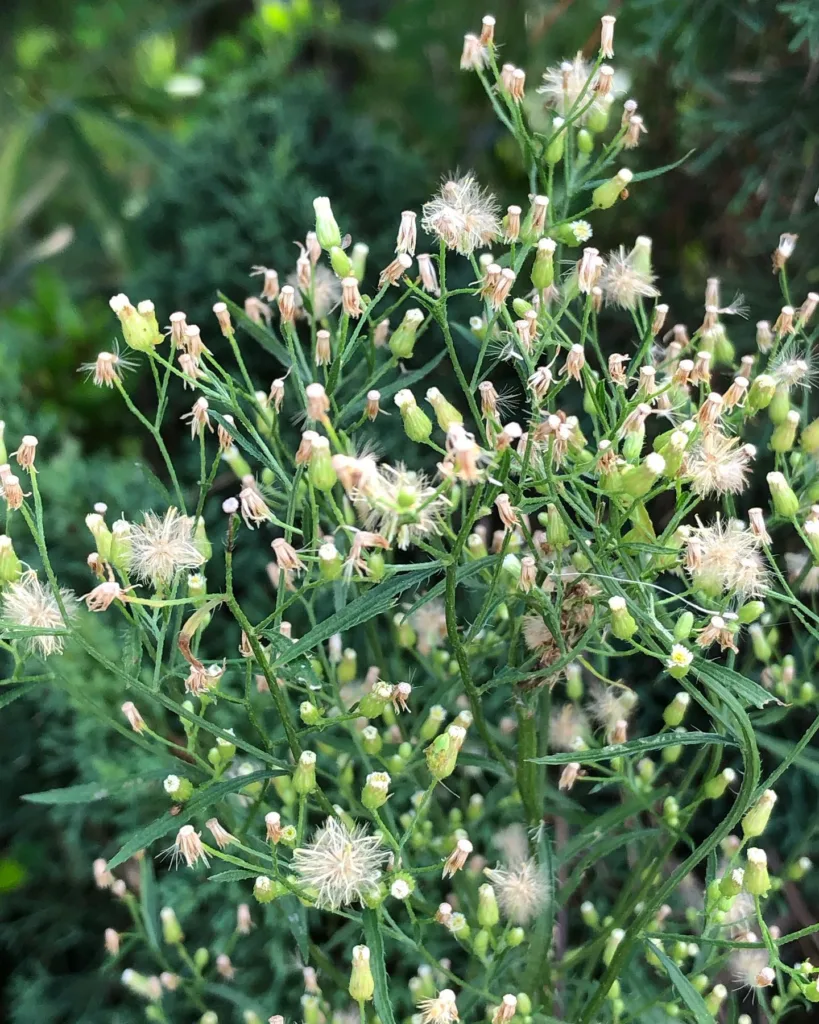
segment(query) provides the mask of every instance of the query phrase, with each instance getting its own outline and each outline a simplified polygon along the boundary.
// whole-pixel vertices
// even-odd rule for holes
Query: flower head
[[[589,732],[589,724],[586,716],[578,706],[572,703],[566,703],[550,716],[549,727],[549,738],[550,746],[556,750],[570,752],[578,749],[578,744],[583,743]]]
[[[421,1013],[421,1024],[451,1024],[459,1019],[455,993],[449,989],[443,989],[435,997],[421,1000],[417,1005]]]
[[[207,866],[209,862],[201,841],[201,833],[196,832],[193,826],[188,824],[181,827],[178,833],[171,851],[172,864],[177,864],[180,859],[184,859],[187,866],[193,868],[200,860]]]
[[[716,597],[724,593],[735,594],[740,601],[763,595],[767,589],[768,575],[763,556],[759,550],[759,541],[755,534],[742,523],[736,520],[724,520],[719,516],[712,525],[705,526],[700,523],[690,531],[687,542],[686,559],[686,569],[697,587]]]
[[[592,68],[579,51],[573,61],[565,61],[559,65],[548,68],[542,77],[542,84],[536,91],[543,96],[545,105],[563,118],[577,104],[585,87],[591,76]],[[592,110],[606,109],[605,101],[595,99],[578,119],[584,124]],[[589,87],[585,92],[583,100],[577,110],[587,106],[588,102],[593,99],[594,95]]]
[[[485,874],[495,888],[499,905],[505,916],[514,924],[525,925],[539,914],[548,901],[550,894],[549,885],[536,860],[530,859],[509,867],[485,870]]]
[[[618,250],[611,252],[599,282],[602,288],[606,302],[629,310],[633,309],[640,298],[655,298],[660,294],[653,283],[654,277],[649,270],[642,267],[634,257],[635,250],[630,253],[621,245]]]
[[[133,524],[131,530],[131,571],[142,581],[156,586],[169,584],[179,571],[199,568],[205,560],[194,544],[194,522],[192,518],[180,515],[176,507],[170,507],[162,518],[152,511],[144,512],[142,524]]]
[[[767,371],[775,379],[778,384],[790,389],[797,386],[809,389],[816,383],[819,376],[819,368],[813,359],[810,351],[804,350],[796,342],[789,342],[784,345]]]
[[[441,517],[449,501],[441,494],[435,495],[435,489],[431,487],[423,474],[405,468],[401,463],[394,467],[386,465],[378,467],[377,476],[366,479],[365,486],[355,489],[353,497],[367,512],[365,523],[366,530],[382,534],[391,544],[395,539],[400,549],[406,549],[412,544],[430,534],[437,535],[440,531]]]
[[[335,909],[356,902],[363,903],[365,897],[375,892],[381,877],[381,869],[388,856],[379,837],[369,835],[362,826],[350,830],[337,818],[328,818],[315,834],[312,843],[293,852],[293,865],[302,882],[317,891],[316,901],[319,906]]]
[[[63,617],[57,600],[49,587],[40,582],[35,571],[25,572],[16,582],[10,584],[3,595],[2,610],[4,620],[11,625],[28,629],[61,630],[66,628],[68,623]],[[63,636],[48,633],[34,634],[26,638],[25,643],[28,650],[46,657],[63,652],[65,640]],[[76,599],[71,591],[61,589],[60,594],[69,621],[73,616],[76,608]]]
[[[748,445],[740,445],[739,439],[714,430],[703,434],[700,442],[694,448],[687,460],[688,474],[691,478],[693,491],[701,497],[730,493],[736,495],[745,489],[753,453],[752,447]]]
[[[468,256],[477,248],[485,246],[501,234],[500,207],[494,196],[482,188],[472,174],[468,173],[460,178],[451,177],[444,181],[437,195],[423,206],[423,228],[443,241],[450,248]]]

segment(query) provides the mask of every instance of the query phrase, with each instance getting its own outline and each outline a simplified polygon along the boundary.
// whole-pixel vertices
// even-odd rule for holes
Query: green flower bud
[[[149,352],[162,343],[163,337],[158,327],[153,304],[148,301],[141,302],[135,310],[127,296],[119,293],[110,300],[109,305],[120,321],[124,341],[131,348],[137,351]]]
[[[377,756],[381,749],[383,744],[382,738],[377,728],[373,726],[367,726],[361,732],[363,750],[370,756]]]
[[[0,535],[0,586],[16,581],[22,573],[22,565],[14,549],[12,540],[8,535]]]
[[[448,432],[454,425],[463,425],[463,417],[456,407],[446,400],[438,388],[432,387],[426,393],[426,399],[433,408],[439,426],[444,432]]]
[[[427,717],[419,730],[419,736],[422,741],[427,742],[431,741],[439,732],[447,716],[446,710],[440,705],[433,705],[430,709]]]
[[[813,864],[809,857],[804,856],[799,858],[796,862],[788,866],[786,872],[786,876],[789,880],[796,881],[800,881],[812,870]]]
[[[472,944],[472,948],[475,955],[479,958],[483,958],[487,956],[491,939],[489,931],[485,929],[480,929],[475,935]]]
[[[737,776],[735,771],[730,768],[726,768],[716,776],[706,782],[704,786],[704,793],[707,799],[718,799],[723,796],[729,786],[735,782]]]
[[[440,781],[452,774],[455,768],[457,760],[458,749],[448,731],[436,737],[434,741],[424,750],[428,769],[435,780]]]
[[[320,245],[324,250],[329,252],[335,247],[340,247],[342,242],[341,232],[333,215],[329,198],[325,197],[316,197],[313,202],[316,219],[316,236]]]
[[[603,956],[603,960],[606,966],[610,964],[616,952],[619,945],[623,939],[626,932],[622,929],[617,928],[611,931],[604,947]]]
[[[753,651],[756,658],[764,663],[768,662],[772,656],[772,648],[761,625],[757,623],[750,626],[748,632],[751,639]]]
[[[101,514],[95,512],[88,515],[85,518],[86,525],[94,538],[96,545],[96,549],[100,557],[104,561],[110,561],[111,555],[112,535]]]
[[[588,111],[586,117],[586,125],[589,131],[598,134],[606,130],[608,125],[609,117],[613,95],[609,94],[594,102]]]
[[[745,816],[742,820],[743,834],[745,838],[755,838],[763,834],[766,828],[775,803],[777,798],[776,793],[768,788],[761,796],[757,802]]]
[[[751,624],[761,617],[765,610],[764,602],[756,600],[747,602],[740,607],[738,613],[738,619],[741,624]]]
[[[256,900],[261,904],[266,904],[272,902],[280,893],[280,884],[265,876],[258,876],[255,881],[253,893]]]
[[[398,359],[408,359],[412,357],[417,338],[417,332],[424,319],[424,313],[419,309],[413,308],[406,311],[403,319],[389,339],[389,347],[394,356]]]
[[[394,617],[394,621],[397,631],[397,641],[400,647],[407,649],[414,649],[417,642],[417,635],[410,622],[405,615],[399,613]]]
[[[369,248],[366,244],[358,242],[353,246],[352,253],[352,276],[355,276],[359,282],[363,281],[366,271],[366,263],[369,252]]]
[[[329,582],[337,580],[342,576],[343,570],[343,559],[332,540],[327,540],[321,544],[318,550],[319,568],[321,576],[324,580]]]
[[[693,628],[694,622],[694,615],[689,611],[685,611],[678,618],[674,628],[674,638],[679,641],[683,641],[689,637]]]
[[[507,942],[510,947],[515,948],[523,943],[525,936],[525,932],[523,928],[518,926],[510,930],[507,935]]]
[[[207,949],[203,947],[199,947],[194,951],[193,959],[196,966],[200,971],[206,967],[209,961],[209,953]],[[215,1023],[216,1015],[212,1013],[212,1018]]]
[[[496,926],[500,916],[495,891],[491,885],[487,883],[480,886],[478,890],[478,900],[477,919],[482,928],[490,929]]]
[[[734,898],[742,891],[745,872],[740,868],[732,870],[723,876],[719,883],[719,891],[721,896],[730,899]]]
[[[210,559],[212,552],[212,546],[207,537],[204,518],[200,516],[197,520],[194,530],[193,539],[194,546],[205,561]]]
[[[800,415],[796,410],[791,410],[782,422],[776,426],[772,434],[769,446],[774,452],[783,453],[790,452],[794,445],[800,421]]]
[[[591,133],[585,129],[581,129],[577,132],[576,139],[577,148],[579,152],[584,155],[590,155],[594,147],[594,139]]]
[[[673,744],[675,745],[665,747],[662,752],[662,759],[665,764],[674,764],[678,762],[683,752],[683,744]],[[674,730],[676,734],[682,734],[687,731],[683,728],[679,727]]]
[[[175,802],[182,803],[188,800],[193,793],[194,789],[192,783],[186,778],[171,774],[163,780],[163,788],[170,798]]]
[[[527,315],[527,314],[534,311],[534,308],[531,303],[521,297],[517,297],[513,299],[512,306],[517,318],[524,319]]]
[[[418,406],[414,397],[409,389],[402,389],[395,396],[395,403],[399,410],[403,420],[405,432],[410,439],[419,443],[429,440],[432,432],[432,422]]]
[[[799,507],[799,500],[782,473],[778,472],[771,472],[766,475],[775,511],[784,518],[792,518],[797,514]]]
[[[632,266],[639,272],[650,276],[653,275],[653,271],[651,259],[652,251],[652,239],[647,236],[638,236],[634,246],[629,256],[629,260]]]
[[[249,464],[234,445],[223,451],[222,457],[236,476],[240,481],[244,476],[252,475],[252,470]]]
[[[314,726],[318,724],[322,718],[322,714],[319,708],[309,700],[301,702],[299,709],[300,718],[307,726]]]
[[[301,755],[292,776],[292,780],[295,792],[301,796],[309,795],[317,789],[316,770],[316,754],[311,751],[304,751]]]
[[[344,648],[341,659],[337,667],[336,673],[338,682],[341,686],[346,685],[354,681],[358,674],[357,659],[357,654],[355,650],[351,648]]]
[[[723,985],[718,983],[704,999],[708,1012],[715,1016],[717,1015],[721,1005],[727,997],[727,988]]]
[[[592,929],[597,930],[600,926],[600,920],[598,911],[591,901],[585,901],[581,904],[580,911],[581,917],[586,926]]]
[[[374,991],[374,980],[370,965],[370,951],[368,947],[363,945],[353,947],[352,968],[348,990],[351,997],[355,1002],[360,1003],[372,1000]]]
[[[546,508],[545,521],[541,524],[545,526],[547,540],[550,546],[556,550],[560,551],[567,547],[570,541],[570,537],[568,529],[556,506],[552,503],[548,503]]]
[[[816,695],[816,687],[810,682],[805,682],[800,685],[797,697],[799,702],[803,704],[807,704],[812,703]]]
[[[774,425],[784,422],[790,409],[790,400],[788,387],[784,384],[778,384],[775,389],[773,396],[768,406],[768,410],[769,418]]]
[[[776,382],[774,378],[766,374],[759,374],[752,382],[747,394],[745,409],[746,415],[752,416],[769,406],[774,396],[776,389]]]
[[[177,945],[183,941],[184,936],[174,911],[172,907],[166,906],[160,910],[160,918],[164,942],[169,945]]]
[[[539,291],[543,291],[551,286],[554,280],[554,255],[556,248],[556,242],[551,238],[541,238],[538,242],[534,261],[531,273],[531,280],[533,287]]]
[[[633,178],[632,172],[627,169],[621,169],[613,178],[596,188],[592,195],[592,204],[599,209],[609,209],[615,204],[623,191],[627,189]]]
[[[675,479],[680,473],[689,439],[683,431],[672,431],[666,444],[659,450],[665,461],[664,476],[669,479]]]
[[[611,614],[611,627],[613,635],[622,640],[629,640],[637,631],[638,627],[636,622],[627,609],[626,600],[618,595],[609,599],[609,607]]]
[[[330,491],[336,483],[338,478],[335,469],[333,468],[328,439],[319,435],[313,439],[308,468],[308,478],[311,484],[318,490],[324,492]]]
[[[552,121],[552,133],[553,137],[545,149],[544,158],[547,163],[553,166],[557,164],[563,158],[566,132],[564,129],[565,121],[562,117],[555,117]]]
[[[370,810],[376,810],[385,804],[389,796],[390,776],[385,772],[375,772],[367,775],[365,785],[363,789],[361,801],[364,807]]]
[[[768,895],[771,885],[768,870],[766,853],[760,848],[749,848],[747,852],[747,863],[744,880],[746,889],[751,895],[764,897]]]
[[[678,692],[674,697],[671,703],[666,706],[663,716],[663,720],[668,727],[673,728],[679,726],[683,721],[687,712],[691,699],[688,693],[684,692]]]
[[[330,260],[332,268],[338,278],[343,279],[351,277],[356,277],[359,281],[361,280],[354,272],[353,262],[343,249],[338,246],[334,246],[330,251]]]
[[[581,666],[575,662],[570,662],[564,669],[566,693],[567,697],[574,702],[578,702],[583,698],[584,689]]]
[[[665,459],[657,453],[653,452],[648,454],[640,465],[627,468],[620,476],[620,490],[627,495],[634,498],[639,498],[644,496],[650,491],[665,469]]]
[[[199,1024],[218,1024],[218,1018],[217,1014],[213,1011],[207,1011],[203,1013],[199,1020]]]
[[[385,681],[377,680],[369,692],[362,697],[359,703],[358,714],[368,719],[377,717],[382,714],[392,699],[393,691],[393,686]]]

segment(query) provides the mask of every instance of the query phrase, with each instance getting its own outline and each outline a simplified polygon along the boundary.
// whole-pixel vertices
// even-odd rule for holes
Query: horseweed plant
[[[292,277],[258,266],[261,296],[214,305],[215,324],[201,331],[177,311],[163,334],[152,303],[112,298],[124,345],[86,367],[95,385],[115,389],[155,443],[172,493],[163,508],[133,511],[109,524],[105,504],[88,514],[90,591],[80,599],[61,587],[50,562],[33,438],[25,436],[1,475],[9,520],[0,558],[9,682],[24,681],[28,657],[59,658],[68,642],[79,646],[121,684],[127,736],[172,769],[154,786],[171,810],[101,856],[93,875],[121,904],[104,946],[151,1019],[215,1022],[238,1005],[248,1023],[297,1010],[242,988],[241,950],[253,927],[299,945],[300,1017],[309,1024],[355,1017],[439,1024],[485,1016],[491,1022],[705,1020],[758,1005],[771,1022],[819,996],[819,969],[791,954],[819,925],[783,935],[788,893],[812,867],[803,849],[785,852],[769,842],[779,779],[817,732],[816,692],[781,646],[819,637],[819,616],[809,595],[819,584],[819,420],[807,422],[816,294],[792,304],[786,271],[797,239],[783,234],[772,257],[785,305],[756,327],[756,354],[736,359],[727,319],[745,311],[708,280],[702,323],[671,325],[652,268],[652,240],[643,236],[605,256],[587,243],[641,180],[628,166],[646,128],[634,100],[615,100],[612,17],[603,18],[600,52],[550,68],[527,95],[524,71],[499,62],[491,16],[465,42],[460,67],[477,76],[529,169],[531,196],[503,212],[471,173],[448,177],[420,213],[402,212],[393,262],[371,274],[365,244],[347,239],[323,196]],[[218,868],[213,894],[238,893],[234,928],[191,949],[172,905],[155,921],[126,862],[162,854],[193,879]],[[752,717],[770,701],[813,722],[765,779]],[[185,419],[202,466],[197,487],[180,480],[162,430],[174,388],[195,395]],[[87,639],[86,612],[117,616],[126,645],[116,661]],[[244,363],[240,336],[260,341],[280,369],[268,391],[258,391]],[[140,411],[125,383],[136,362],[148,364],[156,385],[156,409]],[[373,442],[385,416],[403,427],[402,461],[379,461]],[[270,543],[266,576],[237,578],[234,555]],[[10,537],[17,526],[34,538],[40,568],[21,564]],[[760,464],[767,470],[765,507],[739,507]],[[267,616],[253,622],[239,600],[254,588],[271,594]],[[605,345],[611,327],[635,339],[626,354]],[[443,349],[422,367],[412,357],[433,338]],[[742,440],[747,427],[767,439],[765,452]],[[230,350],[236,370],[224,369],[210,348]],[[447,356],[459,387],[435,370]],[[433,242],[431,253],[416,252],[420,232]],[[296,413],[305,430],[294,443],[290,425]],[[468,328],[452,315],[472,304]],[[517,384],[496,389],[491,373]]]

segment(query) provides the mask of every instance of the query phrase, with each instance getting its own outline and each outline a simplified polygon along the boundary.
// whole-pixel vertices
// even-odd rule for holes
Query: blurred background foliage
[[[328,193],[344,227],[371,245],[373,266],[384,265],[401,208],[418,206],[445,170],[470,167],[507,202],[521,202],[527,183],[476,79],[457,70],[462,37],[485,12],[469,0],[119,0],[114,3],[8,0],[0,17],[0,412],[11,438],[34,432],[53,455],[42,468],[56,561],[70,584],[85,590],[83,517],[95,500],[132,513],[156,499],[149,449],[110,393],[88,386],[76,368],[113,343],[115,331],[106,299],[121,289],[155,301],[162,322],[179,307],[204,324],[218,287],[240,303],[252,291],[249,268],[259,262],[289,273],[310,218],[312,196]],[[638,155],[642,168],[664,165],[696,150],[680,168],[639,188],[595,240],[602,250],[648,232],[672,317],[697,327],[704,278],[713,273],[751,298],[751,320],[774,317],[780,303],[767,259],[781,230],[798,231],[794,295],[819,287],[819,107],[813,98],[819,73],[819,7],[811,0],[582,0],[507,0],[495,10],[504,58],[526,69],[531,97],[543,67],[597,45],[599,14],[617,14],[616,65],[630,72],[628,92],[639,100],[649,131]],[[93,889],[90,862],[146,816],[150,792],[55,808],[20,800],[22,794],[90,781],[111,785],[157,766],[122,736],[98,725],[93,706],[115,714],[123,695],[76,651],[61,661],[53,684],[33,687],[3,709],[2,732],[9,783],[0,799],[0,939],[8,1020],[24,1023],[139,1021],[140,1009],[121,997],[115,968],[99,979],[103,932],[114,911],[109,896]],[[806,755],[796,778],[788,833],[804,845],[798,808],[815,805],[819,758]],[[273,993],[282,982],[275,949],[265,951],[266,977],[254,977],[253,991]],[[263,381],[279,370],[260,352],[251,361]],[[738,348],[751,351],[753,326],[737,328]],[[162,871],[162,900],[177,883]],[[214,926],[200,905],[202,928]]]

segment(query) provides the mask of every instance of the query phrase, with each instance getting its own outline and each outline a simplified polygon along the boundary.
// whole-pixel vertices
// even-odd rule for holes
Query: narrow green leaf
[[[168,773],[167,768],[153,770],[107,783],[88,783],[23,795],[22,799],[29,802],[50,805],[85,804],[96,802],[116,796],[130,795],[131,791],[165,777]]]
[[[159,949],[158,924],[158,896],[152,858],[145,856],[140,863],[140,902],[141,912],[145,929],[150,945],[155,949]]]
[[[464,564],[458,567],[455,581],[459,584],[482,571],[489,568],[496,560],[498,556],[490,555]],[[406,612],[406,616],[410,616],[424,605],[444,594],[446,583],[442,580],[421,596]]]
[[[410,572],[394,575],[354,600],[341,611],[323,620],[278,657],[273,667],[274,672],[334,635],[349,629],[393,608],[397,597],[407,590],[415,588],[435,573],[440,572],[441,565],[435,561]]]
[[[280,341],[269,331],[249,318],[244,311],[220,291],[218,295],[221,301],[225,302],[235,323],[271,354],[287,369],[291,366],[290,355]]]
[[[774,703],[781,704],[782,702],[759,684],[724,665],[697,658],[692,667],[695,673],[707,683],[725,686],[741,701],[744,707],[750,706],[762,709],[767,703]]]
[[[255,872],[243,869],[231,869],[208,876],[208,881],[223,883],[244,880],[258,877],[261,872]]]
[[[4,692],[0,696],[0,709],[4,708],[19,698],[30,692],[31,690],[43,685],[40,681],[39,682],[25,683],[15,686],[10,684],[8,688],[4,687]]]
[[[378,914],[375,910],[365,909],[362,915],[366,943],[370,950],[370,963],[374,980],[374,996],[375,1010],[382,1024],[395,1024],[386,972],[385,955]]]
[[[217,803],[226,796],[244,789],[249,784],[256,781],[262,781],[278,774],[278,771],[260,770],[241,777],[227,779],[211,785],[197,793],[183,805],[177,814],[167,812],[158,819],[132,833],[119,850],[108,862],[108,868],[112,870],[123,863],[139,851],[146,850],[152,844],[172,831],[176,830],[207,808]]]
[[[702,997],[687,978],[683,975],[679,968],[663,951],[659,945],[649,941],[647,943],[663,965],[674,987],[696,1020],[697,1024],[714,1024],[714,1017],[710,1014]]]
[[[284,911],[289,928],[299,948],[302,960],[306,966],[309,962],[309,948],[310,944],[307,923],[307,916],[306,909],[296,896],[291,895],[280,898],[278,904]]]
[[[677,160],[671,163],[646,171],[634,173],[631,183],[635,183],[647,180],[660,176],[673,170],[680,166],[690,158],[697,150],[693,148]],[[608,178],[601,178],[586,183],[583,187],[582,191],[589,191],[611,179]]]
[[[696,732],[676,733],[672,732],[636,739],[623,744],[609,745],[601,748],[549,755],[529,760],[539,764],[594,763],[609,760],[616,757],[638,755],[676,745],[694,745],[699,746],[716,744],[733,746],[737,745],[730,739],[720,734]]]

